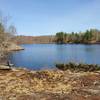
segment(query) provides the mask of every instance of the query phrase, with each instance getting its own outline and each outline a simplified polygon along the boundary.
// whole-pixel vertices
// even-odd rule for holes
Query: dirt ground
[[[0,70],[0,100],[100,100],[100,72],[79,72],[77,73],[69,71],[51,70],[33,71],[32,71],[25,69],[14,69],[14,68],[11,70]]]

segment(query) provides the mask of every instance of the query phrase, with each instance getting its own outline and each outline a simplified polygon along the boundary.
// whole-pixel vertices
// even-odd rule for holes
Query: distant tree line
[[[81,32],[77,33],[73,32],[72,33],[60,32],[56,33],[55,40],[55,42],[59,44],[70,43],[95,43],[100,42],[100,30],[95,29],[91,29],[89,30],[84,31],[86,32]]]

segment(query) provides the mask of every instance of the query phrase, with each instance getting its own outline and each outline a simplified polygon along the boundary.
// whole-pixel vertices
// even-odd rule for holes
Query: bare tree
[[[11,26],[7,26],[7,22],[5,21],[7,21],[7,17],[4,17],[0,16],[0,60],[4,57],[6,56],[7,51],[6,51],[10,44],[9,40],[13,37],[16,32],[16,28],[12,25]]]

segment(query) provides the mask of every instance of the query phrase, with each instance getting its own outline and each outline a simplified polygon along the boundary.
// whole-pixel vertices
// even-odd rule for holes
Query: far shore
[[[57,42],[55,40],[55,35],[50,35],[46,36],[17,36],[13,38],[12,38],[11,42],[12,41],[15,43],[20,44],[18,45],[23,44],[57,44]],[[94,40],[95,41],[87,41],[86,43],[84,42],[80,43],[82,42],[70,42],[72,41],[68,42],[66,41],[65,45],[66,44],[100,44],[100,42],[98,42]]]
[[[98,43],[61,43],[63,44],[57,43],[26,43],[18,44],[19,46],[21,45],[28,44],[26,45],[31,44],[55,44],[59,45],[68,44],[78,44],[87,45],[91,45],[100,44],[100,42],[96,42]],[[23,48],[22,50],[24,50]]]

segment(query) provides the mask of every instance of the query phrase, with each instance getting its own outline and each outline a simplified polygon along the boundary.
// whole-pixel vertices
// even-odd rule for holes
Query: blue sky
[[[69,32],[76,31],[74,32],[84,31],[87,29],[91,28],[95,28],[100,29],[100,0],[0,0],[0,11],[2,11],[3,15],[6,15],[11,17],[9,23],[13,24],[16,26],[18,34],[21,35],[29,35],[33,36],[40,35],[52,35],[60,31]]]

